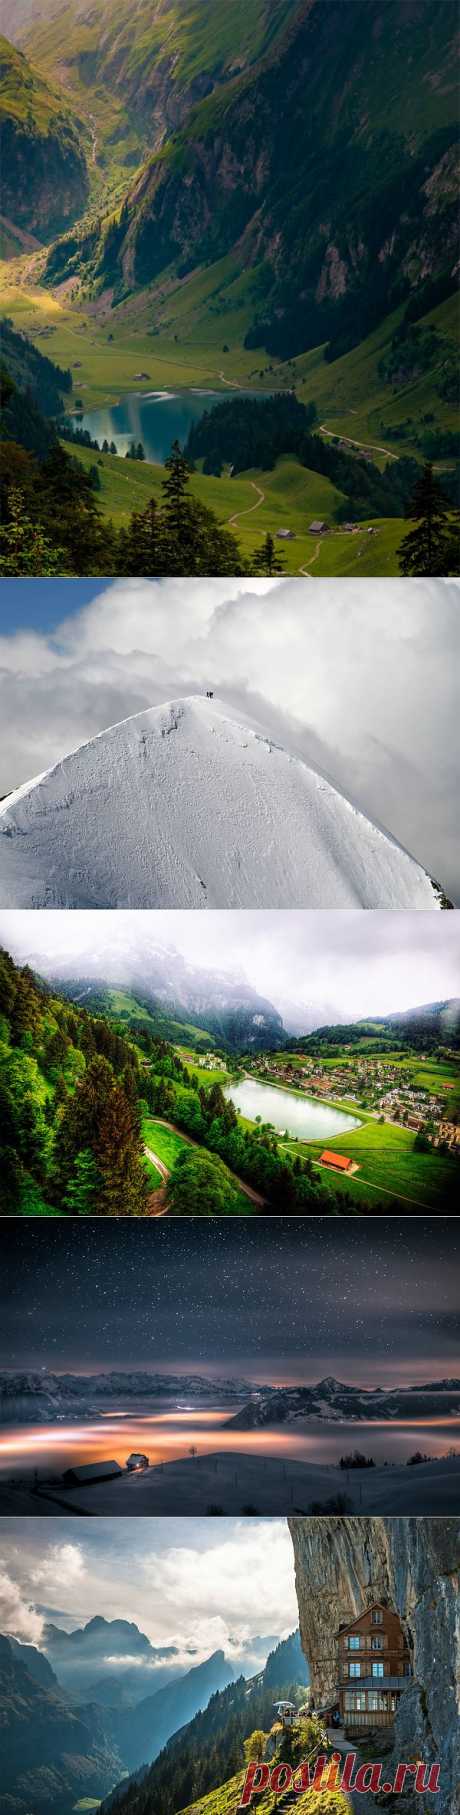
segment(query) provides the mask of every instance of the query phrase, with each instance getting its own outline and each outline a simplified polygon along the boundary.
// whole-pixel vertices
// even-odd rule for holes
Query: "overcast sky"
[[[456,912],[418,913],[348,910],[211,911],[205,915],[189,911],[107,911],[1,910],[0,915],[0,941],[19,963],[31,962],[44,975],[85,974],[85,964],[102,979],[112,978],[139,987],[149,979],[149,951],[174,948],[187,962],[210,973],[223,972],[245,978],[262,996],[268,998],[290,1026],[312,1025],[328,1020],[359,1019],[368,1014],[384,1014],[460,995],[460,919]]]
[[[14,1519],[2,1518],[0,1534],[0,1630],[40,1647],[44,1623],[36,1605],[74,1616],[65,1624],[79,1626],[96,1615],[134,1621],[156,1646],[175,1644],[188,1668],[221,1646],[237,1667],[239,1655],[258,1634],[284,1636],[298,1625],[292,1549],[286,1520],[123,1518],[88,1521],[55,1518],[38,1520],[25,1518],[18,1524]]]
[[[0,621],[0,795],[33,776],[96,733],[144,707],[212,687],[226,702],[250,713],[265,729],[323,771],[372,818],[394,834],[460,904],[460,853],[456,837],[455,802],[458,795],[459,593],[456,581],[397,580],[149,580],[85,581],[55,579],[40,583],[17,580],[4,587]]]

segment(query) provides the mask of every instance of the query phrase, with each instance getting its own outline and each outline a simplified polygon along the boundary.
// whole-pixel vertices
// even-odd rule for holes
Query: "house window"
[[[383,1623],[383,1615],[381,1609],[374,1609],[371,1616],[372,1624],[376,1625],[379,1624],[379,1625]]]
[[[375,1711],[385,1709],[386,1705],[386,1700],[384,1696],[376,1691],[370,1691],[368,1698],[368,1705],[369,1709]]]
[[[382,1635],[377,1635],[371,1637],[371,1650],[383,1650],[383,1639]]]
[[[347,1638],[346,1644],[349,1649],[359,1649],[361,1644],[360,1636],[352,1635]]]
[[[372,1662],[372,1677],[383,1678],[384,1674],[384,1667],[383,1662]]]
[[[364,1693],[353,1693],[347,1692],[345,1695],[345,1708],[347,1711],[360,1710],[364,1710],[366,1705]]]
[[[351,1662],[349,1665],[349,1674],[350,1678],[360,1678],[361,1668],[360,1662]]]

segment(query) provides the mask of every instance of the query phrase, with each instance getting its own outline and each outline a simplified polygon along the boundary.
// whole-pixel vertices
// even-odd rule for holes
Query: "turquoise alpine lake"
[[[264,1123],[271,1123],[277,1131],[300,1139],[324,1141],[350,1133],[361,1125],[359,1118],[302,1095],[269,1085],[261,1084],[256,1079],[246,1078],[237,1084],[228,1086],[224,1094],[234,1103],[235,1107],[244,1117],[253,1122],[259,1118]]]
[[[105,439],[109,444],[114,441],[118,455],[125,456],[132,442],[142,443],[146,459],[155,464],[164,464],[176,439],[184,446],[190,429],[205,412],[232,395],[256,397],[256,392],[231,392],[230,388],[225,391],[191,390],[176,393],[155,391],[129,393],[115,405],[98,408],[71,418],[74,427],[88,431],[92,439],[98,441],[100,449]]]

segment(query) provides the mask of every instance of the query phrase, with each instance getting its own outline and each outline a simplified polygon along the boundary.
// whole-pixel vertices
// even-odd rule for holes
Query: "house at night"
[[[383,1603],[374,1603],[353,1621],[340,1626],[335,1636],[338,1649],[338,1704],[342,1723],[348,1735],[377,1727],[393,1725],[399,1701],[407,1686],[412,1673],[410,1654],[399,1616]]]
[[[66,1487],[86,1486],[122,1476],[124,1471],[115,1460],[77,1466],[69,1469],[62,1475],[62,1484]]]

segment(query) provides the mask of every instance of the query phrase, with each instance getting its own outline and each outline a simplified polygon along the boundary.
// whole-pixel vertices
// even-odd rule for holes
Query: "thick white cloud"
[[[0,1566],[0,1632],[9,1636],[15,1637],[22,1642],[40,1647],[43,1631],[43,1618],[27,1601],[17,1581],[13,1579],[8,1570]]]
[[[42,1617],[29,1607],[29,1600],[41,1603],[46,1592],[47,1609],[64,1608],[67,1626],[80,1625],[95,1616],[135,1621],[157,1647],[174,1645],[179,1655],[171,1663],[172,1675],[178,1661],[188,1668],[221,1647],[237,1666],[242,1653],[250,1662],[252,1642],[259,1636],[284,1636],[298,1624],[292,1547],[285,1519],[152,1519],[101,1520],[81,1539],[53,1541],[52,1528],[64,1525],[60,1520],[23,1520],[19,1546],[15,1521],[4,1519],[5,1587],[0,1602],[0,1628],[39,1645],[43,1626]]]
[[[223,1647],[228,1655],[235,1656],[253,1635],[293,1630],[299,1620],[294,1583],[291,1545],[286,1522],[272,1521],[241,1523],[218,1543],[199,1552],[186,1545],[172,1546],[165,1557],[146,1559],[145,1575],[154,1595],[160,1593],[173,1627],[180,1621],[195,1641],[200,1652]]]
[[[211,687],[230,703],[252,714],[275,736],[322,769],[371,816],[396,835],[446,888],[460,902],[460,867],[455,828],[455,802],[458,785],[459,590],[454,581],[303,581],[185,580],[123,580],[112,582],[79,612],[73,613],[72,581],[49,581],[62,595],[62,624],[51,637],[24,630],[0,638],[0,795],[34,775],[108,725],[148,705]]]
[[[32,1574],[31,1579],[35,1585],[52,1592],[66,1593],[76,1585],[80,1587],[85,1577],[85,1564],[81,1546],[71,1543],[62,1543],[51,1546]]]

